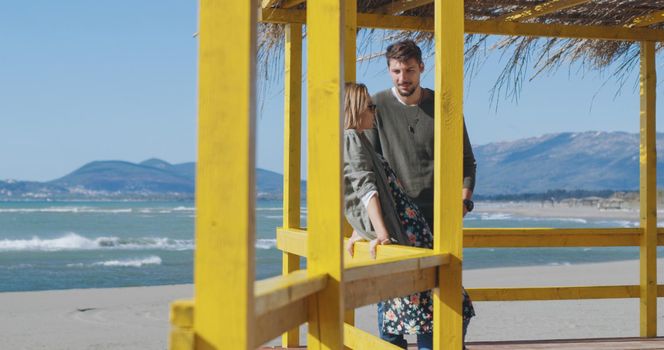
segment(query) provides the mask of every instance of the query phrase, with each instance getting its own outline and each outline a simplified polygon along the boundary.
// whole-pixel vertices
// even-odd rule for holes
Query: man
[[[411,39],[389,45],[386,54],[388,70],[394,86],[378,93],[372,97],[373,103],[377,105],[377,111],[374,129],[364,131],[377,152],[387,160],[401,182],[406,192],[420,208],[429,226],[433,229],[434,130],[434,91],[420,87],[420,77],[424,69],[421,50]],[[464,147],[463,166],[463,183],[460,203],[463,207],[463,216],[473,209],[472,195],[475,183],[476,163],[464,123],[463,143]],[[470,302],[464,298],[464,338],[468,322],[474,313]],[[402,335],[381,334],[381,338],[394,344],[401,345],[405,342]],[[418,343],[427,343],[427,339],[418,338]],[[379,308],[379,322],[382,314]]]

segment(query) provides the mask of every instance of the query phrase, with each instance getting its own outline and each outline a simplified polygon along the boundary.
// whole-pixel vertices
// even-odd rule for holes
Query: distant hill
[[[0,200],[53,199],[193,199],[195,187],[195,163],[191,162],[176,164],[171,164],[160,159],[152,158],[136,164],[124,161],[93,161],[60,178],[46,182],[34,182],[10,180],[0,182]],[[281,198],[283,175],[263,169],[256,169],[257,198],[274,199]],[[306,186],[302,181],[302,191],[306,194]]]
[[[478,164],[477,183],[475,193],[479,195],[488,195],[522,193],[539,193],[554,189],[575,190],[637,190],[639,186],[639,135],[623,132],[585,132],[575,133],[565,132],[507,142],[494,143],[473,147]],[[659,184],[664,178],[664,163],[660,160],[657,165],[657,175]],[[657,133],[657,150],[660,155],[664,144],[664,134]]]
[[[484,197],[506,194],[543,193],[551,190],[622,191],[639,190],[639,135],[622,132],[592,132],[570,133],[553,134],[507,142],[500,142],[475,146],[474,151],[479,166],[475,194]],[[195,177],[195,162],[172,164],[154,157],[137,164],[123,161],[95,161],[87,164],[67,175],[49,182],[0,181],[0,200],[55,199],[192,199],[194,195]],[[269,199],[282,198],[283,176],[272,171],[256,169],[256,192],[258,198]],[[658,183],[664,183],[664,162],[659,161],[657,165]],[[657,134],[657,150],[661,155],[664,144],[664,134]],[[301,184],[302,195],[306,195],[306,184],[303,180]]]

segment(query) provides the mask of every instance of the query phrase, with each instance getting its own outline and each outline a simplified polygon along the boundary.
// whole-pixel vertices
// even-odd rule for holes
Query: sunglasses
[[[377,107],[375,104],[370,104],[366,107],[373,112],[375,112]]]

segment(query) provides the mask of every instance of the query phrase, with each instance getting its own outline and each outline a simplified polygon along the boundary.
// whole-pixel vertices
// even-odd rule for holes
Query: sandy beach
[[[502,214],[507,214],[522,217],[553,218],[599,219],[639,221],[639,208],[632,205],[626,204],[621,208],[607,209],[601,209],[594,205],[571,205],[567,203],[555,202],[480,202],[475,205],[476,210],[473,215]],[[661,209],[658,213],[659,217],[664,213]]]
[[[193,285],[169,286],[0,293],[0,303],[3,315],[0,319],[0,337],[3,349],[165,349],[167,345],[169,303],[175,299],[190,298],[193,294]],[[638,336],[638,299],[612,299],[608,300],[527,302],[475,302],[477,315],[470,326],[468,341],[544,339]],[[464,272],[465,287],[546,286],[638,284],[638,261],[623,261],[617,262],[560,266],[519,267],[472,270]],[[357,310],[357,322],[360,327],[372,333],[376,333],[376,318],[374,305]],[[664,259],[659,259],[658,270],[664,269]],[[659,322],[659,335],[664,331],[664,322]],[[659,314],[664,316],[664,305],[660,304]],[[269,344],[277,345],[276,341]]]

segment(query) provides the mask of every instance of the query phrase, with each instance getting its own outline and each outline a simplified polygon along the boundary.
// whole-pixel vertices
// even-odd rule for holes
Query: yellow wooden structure
[[[196,192],[195,300],[172,303],[169,349],[253,349],[283,333],[284,346],[298,346],[298,325],[308,322],[307,347],[314,349],[393,349],[390,345],[353,326],[351,310],[391,297],[433,288],[435,314],[434,349],[461,349],[461,291],[463,247],[521,247],[640,246],[640,285],[617,286],[469,289],[474,301],[593,299],[606,298],[640,298],[640,337],[656,337],[656,298],[664,295],[664,287],[656,283],[656,246],[664,244],[664,230],[657,228],[656,201],[655,106],[655,43],[664,40],[664,30],[647,27],[664,21],[664,12],[658,10],[621,25],[610,26],[526,23],[530,19],[583,4],[589,0],[550,0],[488,20],[471,20],[465,18],[463,0],[395,0],[368,13],[357,13],[357,0],[309,0],[302,10],[304,0],[201,0],[199,38],[199,144]],[[641,46],[641,128],[640,157],[641,225],[637,228],[576,229],[463,229],[459,194],[462,175],[462,140],[464,33],[639,41]],[[432,250],[398,246],[380,246],[376,260],[369,259],[365,243],[359,243],[353,259],[344,253],[342,203],[342,97],[344,81],[354,80],[356,28],[433,31],[435,40],[436,170],[435,185],[435,244]],[[286,24],[285,47],[284,222],[277,232],[277,247],[283,251],[283,275],[254,283],[254,210],[255,84],[256,30],[258,21]],[[307,25],[308,84],[308,228],[300,228],[300,154],[301,124],[302,28]],[[402,12],[435,3],[434,18],[406,16]],[[307,270],[299,271],[300,257],[307,257]]]

